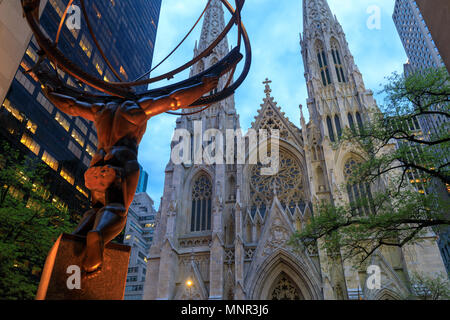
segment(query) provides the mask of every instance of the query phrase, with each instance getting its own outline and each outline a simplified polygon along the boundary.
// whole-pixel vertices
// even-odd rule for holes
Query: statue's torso
[[[95,125],[97,130],[98,140],[98,146],[96,154],[90,165],[94,165],[100,161],[110,158],[114,156],[114,151],[120,149],[127,149],[131,152],[135,153],[137,159],[137,148],[146,129],[148,117],[142,109],[134,102],[126,101],[120,104],[114,103],[109,103],[105,105],[98,105],[95,115]]]

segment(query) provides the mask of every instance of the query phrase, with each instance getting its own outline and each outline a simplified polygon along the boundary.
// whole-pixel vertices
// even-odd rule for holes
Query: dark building
[[[61,208],[80,214],[89,206],[89,192],[84,185],[84,174],[97,147],[97,137],[95,128],[92,123],[81,118],[69,116],[61,112],[46,99],[34,74],[25,72],[37,61],[38,46],[32,38],[0,110],[0,138],[6,140],[24,153],[40,159],[48,165],[53,173],[46,186],[51,194],[53,202]],[[85,0],[89,19],[100,46],[113,67],[124,81],[134,80],[151,68],[154,47],[161,3],[161,0],[137,0],[129,1],[107,0]],[[80,28],[71,30],[64,24],[59,40],[58,46],[66,56],[89,73],[107,81],[118,81],[113,73],[107,66],[89,33],[85,19],[81,16]],[[40,20],[43,29],[51,39],[55,39],[59,23],[69,0],[49,0],[43,12]],[[91,90],[63,72],[58,69],[59,77],[69,85],[87,90]]]
[[[415,0],[425,21],[429,28],[431,35],[435,39],[436,45],[440,53],[448,71],[450,72],[450,34],[448,31],[448,25],[450,17],[450,2],[447,0],[435,0],[431,1],[421,0]]]

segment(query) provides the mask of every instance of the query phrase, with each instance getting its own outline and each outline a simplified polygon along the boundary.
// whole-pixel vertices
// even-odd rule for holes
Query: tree
[[[364,160],[348,168],[349,173],[346,184],[340,189],[347,190],[357,187],[367,192],[359,192],[359,196],[350,202],[331,203],[325,202],[317,204],[314,219],[304,230],[294,234],[291,244],[305,243],[322,239],[323,247],[332,251],[342,249],[344,259],[351,258],[361,264],[381,246],[391,246],[400,247],[418,240],[429,228],[448,228],[450,223],[449,212],[449,197],[446,189],[450,183],[449,152],[450,146],[449,113],[450,97],[449,74],[443,69],[431,69],[415,73],[407,77],[395,73],[390,77],[382,92],[386,97],[386,106],[379,110],[371,110],[371,120],[345,129],[342,138],[335,144],[356,146]],[[441,125],[430,132],[421,132],[419,123],[425,117],[440,117]]]
[[[439,274],[435,277],[430,277],[417,272],[412,275],[411,280],[412,284],[413,282],[412,291],[414,295],[412,298],[418,298],[422,300],[450,300],[450,284],[447,275],[443,274]]]
[[[67,212],[56,207],[49,192],[45,189],[44,179],[48,171],[44,164],[27,157],[21,158],[20,153],[4,142],[0,159],[0,253],[0,299],[34,299],[37,291],[41,269],[44,265],[47,253],[61,232],[68,232],[72,229],[74,224]]]

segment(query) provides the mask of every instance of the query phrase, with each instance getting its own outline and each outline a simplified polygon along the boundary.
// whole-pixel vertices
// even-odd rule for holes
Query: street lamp
[[[189,278],[186,282],[186,284],[189,290],[189,300],[192,300],[191,292],[191,288],[193,284],[193,281],[190,279]]]

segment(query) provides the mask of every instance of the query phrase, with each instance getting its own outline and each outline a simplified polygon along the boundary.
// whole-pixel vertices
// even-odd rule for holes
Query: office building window
[[[3,104],[3,105],[7,111],[13,115],[16,119],[20,121],[20,122],[24,120],[24,116],[20,113],[20,111],[15,108],[11,105],[9,100],[7,99],[6,98]]]
[[[75,129],[73,129],[71,134],[72,138],[74,138],[77,142],[79,145],[83,147],[85,142],[85,140],[79,132]]]
[[[69,141],[68,148],[76,157],[80,159],[82,154],[82,150],[75,145],[72,141]]]
[[[86,198],[89,198],[89,195],[88,194],[84,189],[77,185],[76,188],[79,192],[83,194]]]
[[[93,133],[90,133],[89,136],[89,140],[96,146],[98,145],[98,141],[96,137]]]
[[[53,157],[46,151],[45,150],[42,156],[42,161],[43,161],[50,167],[54,170],[56,171],[58,168],[58,161]]]
[[[26,53],[29,58],[35,62],[37,62],[38,58],[38,56],[34,49],[30,46],[29,46],[26,51]]]
[[[26,146],[37,156],[39,153],[40,149],[40,145],[38,144],[31,138],[26,134],[23,134],[21,139],[20,142]]]
[[[90,144],[86,144],[86,152],[92,157],[94,156],[95,152],[94,146],[93,148]]]
[[[85,135],[87,134],[87,127],[79,117],[78,116],[75,120],[75,123],[82,133]]]
[[[72,185],[74,185],[74,182],[75,180],[72,174],[69,173],[66,169],[62,168],[60,172],[60,175],[68,182]]]
[[[55,116],[55,120],[67,131],[69,131],[70,125],[69,121],[59,112],[57,112]]]
[[[44,96],[44,95],[39,92],[37,97],[37,101],[45,108],[47,112],[51,114],[53,112],[54,108],[54,107]]]
[[[22,85],[31,95],[33,94],[35,89],[35,85],[19,70],[16,74],[15,78],[19,81]]]
[[[87,56],[90,58],[92,54],[92,45],[89,40],[88,40],[84,34],[83,34],[80,41],[80,46]]]

